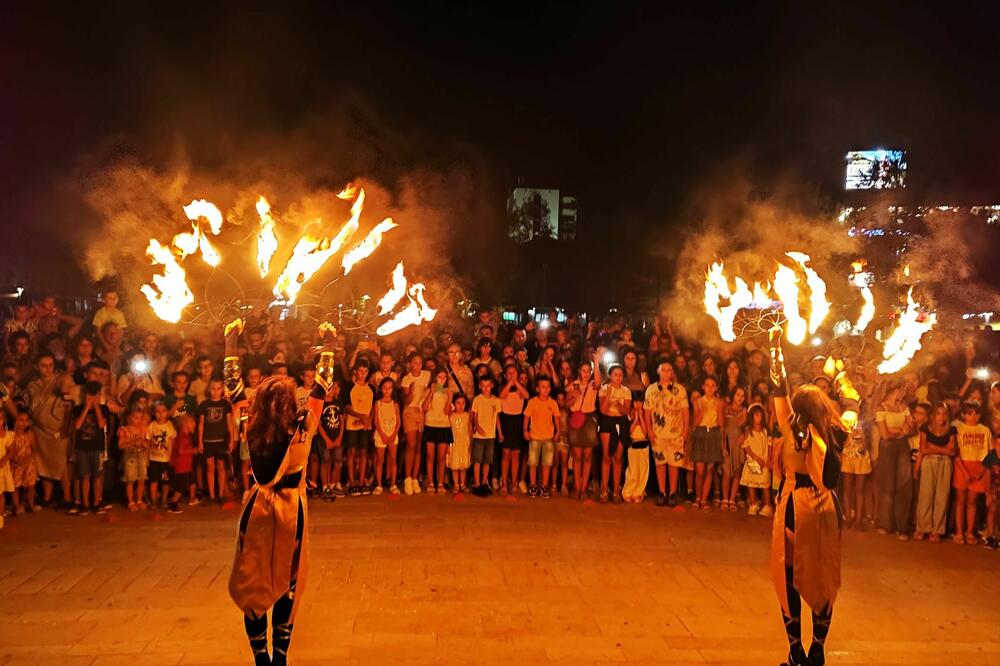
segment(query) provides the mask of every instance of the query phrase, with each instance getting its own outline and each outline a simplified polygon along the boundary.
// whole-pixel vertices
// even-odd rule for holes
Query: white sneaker
[[[528,488],[525,481],[521,481],[518,485],[518,488],[521,494],[525,494],[528,492]]]
[[[755,516],[759,514],[760,509],[759,505],[755,504],[750,504],[747,510],[747,514],[750,516]]]
[[[774,512],[770,505],[766,505],[759,510],[759,515],[763,517],[769,517],[773,516]]]
[[[413,495],[412,484],[412,480],[408,477],[404,479],[404,494],[409,495]]]
[[[383,493],[383,489],[381,485],[379,485],[374,488],[373,494],[376,495],[380,495]]]
[[[412,484],[413,494],[419,494],[422,492],[420,482],[418,478],[412,479]]]

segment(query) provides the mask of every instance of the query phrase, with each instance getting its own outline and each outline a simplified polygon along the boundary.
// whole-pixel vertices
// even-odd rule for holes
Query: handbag
[[[587,414],[581,410],[575,410],[570,413],[568,421],[568,425],[574,430],[578,430],[583,427],[586,423]],[[581,397],[580,405],[582,407],[589,388],[591,384],[588,382]]]

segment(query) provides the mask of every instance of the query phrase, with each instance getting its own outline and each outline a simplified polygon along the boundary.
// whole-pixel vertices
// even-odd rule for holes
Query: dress
[[[846,441],[843,452],[842,461],[842,472],[857,475],[869,475],[873,471],[870,450],[864,445],[864,428],[859,423]]]
[[[463,413],[452,413],[450,417],[453,439],[448,460],[448,468],[454,470],[467,470],[471,463],[471,443],[470,420],[468,411]]]
[[[745,453],[739,442],[745,428],[747,417],[747,410],[734,411],[727,406],[724,413],[724,436],[728,447],[729,455],[728,460],[724,460],[724,472],[728,474],[730,478],[737,479],[741,477],[746,459]]]
[[[30,432],[25,433],[15,433],[13,445],[14,453],[11,462],[14,485],[18,488],[35,486],[37,479],[37,469],[34,452],[34,435]]]
[[[303,472],[309,456],[312,436],[302,415],[273,477],[266,481],[256,478],[266,467],[266,461],[251,459],[255,483],[242,508],[234,560],[229,583],[229,595],[246,616],[260,617],[295,586],[298,591],[294,595],[290,621],[294,619],[306,586],[308,567],[308,546],[306,478]]]
[[[751,488],[771,488],[771,474],[769,469],[759,464],[744,453],[746,457],[740,479],[740,485]],[[770,438],[766,429],[748,432],[744,441],[743,446],[758,457],[766,461],[769,459]]]
[[[70,405],[58,392],[58,380],[53,378],[49,380],[37,379],[28,384],[26,391],[36,437],[36,459],[38,475],[46,479],[60,480],[66,471],[69,439],[63,434]]]

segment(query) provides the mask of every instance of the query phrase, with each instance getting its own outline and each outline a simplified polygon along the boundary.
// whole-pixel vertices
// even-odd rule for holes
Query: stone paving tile
[[[571,501],[452,500],[449,496],[421,496],[392,502],[384,497],[311,505],[312,565],[291,653],[297,665],[432,664],[528,666],[532,664],[770,664],[779,662],[786,646],[767,568],[768,521],[744,516],[658,510],[648,503],[638,507],[583,506]],[[226,594],[236,511],[200,507],[178,517],[112,512],[107,519],[76,519],[51,513],[14,519],[0,537],[0,664],[109,665],[246,664],[248,655],[241,621]],[[900,542],[873,534],[850,533],[845,542],[844,582],[829,642],[829,664],[1000,664],[998,556],[979,548]]]

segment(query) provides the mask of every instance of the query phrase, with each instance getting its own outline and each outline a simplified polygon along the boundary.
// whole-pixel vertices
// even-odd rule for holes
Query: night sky
[[[120,150],[153,165],[180,146],[199,168],[220,168],[232,150],[245,154],[331,122],[371,149],[362,164],[387,183],[410,169],[466,164],[478,172],[501,221],[504,192],[517,178],[579,194],[583,215],[578,246],[581,256],[631,256],[684,228],[691,193],[736,173],[765,190],[780,178],[793,178],[825,200],[838,197],[846,149],[894,145],[908,149],[911,195],[1000,200],[999,50],[994,39],[999,10],[880,2],[858,3],[734,3],[674,9],[674,3],[373,3],[270,3],[116,3],[6,4],[0,12],[0,178],[4,184],[0,238],[6,280],[50,264],[54,276],[74,264],[74,228],[100,222],[75,209],[64,183],[88,160]]]

